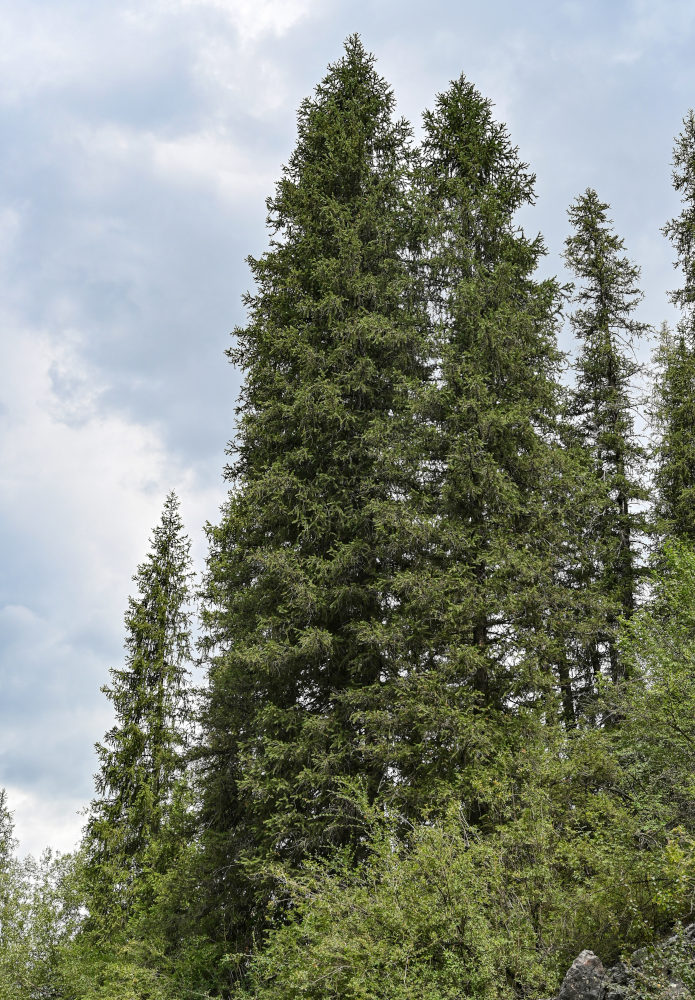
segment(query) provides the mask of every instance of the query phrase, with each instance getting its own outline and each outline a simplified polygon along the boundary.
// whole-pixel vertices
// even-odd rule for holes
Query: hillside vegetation
[[[537,277],[544,241],[520,228],[516,215],[534,202],[534,178],[487,99],[462,75],[426,110],[419,144],[357,35],[298,112],[297,144],[268,203],[269,248],[249,262],[254,284],[229,354],[244,376],[225,475],[230,489],[218,523],[208,527],[209,552],[204,579],[195,581],[178,500],[170,493],[125,613],[126,657],[104,689],[116,720],[98,748],[99,769],[81,843],[73,856],[18,861],[5,799],[0,797],[0,998],[75,1000],[459,1000],[551,997],[581,949],[595,950],[607,966],[692,919],[695,911],[695,117],[689,111],[675,144],[673,177],[683,211],[664,226],[679,268],[679,327],[653,332],[640,319],[640,274],[597,191],[586,189],[569,206],[565,258],[574,285]],[[189,669],[196,658],[208,670],[202,691],[192,688]],[[575,338],[571,361],[557,347],[563,322]],[[654,352],[649,374],[638,363],[652,339]]]

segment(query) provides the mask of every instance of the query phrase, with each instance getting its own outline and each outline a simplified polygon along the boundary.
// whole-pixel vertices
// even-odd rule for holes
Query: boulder
[[[564,979],[558,995],[558,1000],[602,1000],[604,991],[605,969],[600,959],[592,951],[584,950],[573,962]]]
[[[620,962],[606,970],[599,957],[592,951],[584,950],[573,962],[564,979],[556,1000],[622,1000],[635,989],[638,995],[644,989],[650,990],[650,980],[656,968],[659,1000],[690,1000],[692,995],[678,976],[686,968],[695,971],[695,924],[690,924],[679,933],[664,940],[655,949],[641,948],[634,952],[626,963]],[[657,985],[652,982],[651,990]]]

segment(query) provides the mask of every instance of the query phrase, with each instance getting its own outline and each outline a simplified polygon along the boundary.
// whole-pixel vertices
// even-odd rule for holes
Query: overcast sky
[[[123,615],[136,565],[143,557],[167,491],[177,489],[199,566],[204,556],[203,523],[216,520],[224,492],[221,474],[239,380],[223,356],[233,325],[243,321],[241,295],[250,283],[245,256],[265,248],[265,201],[293,147],[296,109],[340,52],[345,35],[358,30],[396,92],[400,111],[417,126],[421,112],[462,71],[490,98],[537,176],[538,206],[523,217],[527,229],[543,232],[550,252],[543,270],[560,273],[568,203],[589,185],[611,204],[616,227],[643,271],[644,319],[655,324],[672,315],[665,293],[676,284],[670,248],[658,230],[678,209],[669,179],[673,139],[695,97],[693,0],[526,0],[427,0],[45,0],[0,0],[3,34],[0,63],[0,784],[7,787],[23,851],[74,846],[92,790],[93,745],[110,723],[108,705],[99,688],[122,661]]]

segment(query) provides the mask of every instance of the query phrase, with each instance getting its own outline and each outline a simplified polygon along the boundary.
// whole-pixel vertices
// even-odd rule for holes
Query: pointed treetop
[[[644,297],[637,284],[641,269],[632,263],[624,252],[625,248],[624,240],[615,233],[612,220],[608,214],[610,206],[600,200],[595,189],[587,188],[583,194],[577,197],[568,210],[568,216],[575,230],[565,241],[564,257],[568,266],[584,283],[575,290],[574,299],[581,305],[591,304],[590,313],[577,312],[572,324],[580,337],[586,333],[587,319],[589,332],[617,325],[629,335],[639,335],[646,331],[646,326],[628,318]]]
[[[682,325],[695,337],[695,113],[692,108],[684,118],[682,131],[676,140],[673,155],[673,168],[672,177],[675,190],[680,193],[683,207],[680,215],[668,222],[663,228],[663,233],[668,237],[677,253],[677,258],[673,267],[680,267],[684,276],[684,285],[679,289],[673,291],[670,296],[672,302],[684,310]]]
[[[448,90],[437,95],[434,110],[427,110],[423,116],[426,137],[423,145],[427,154],[435,159],[443,178],[456,177],[464,181],[476,190],[491,184],[496,187],[496,194],[500,195],[500,181],[504,181],[509,211],[513,212],[522,204],[533,202],[535,175],[529,171],[527,164],[520,161],[518,148],[512,144],[506,124],[495,121],[492,101],[482,96],[476,87],[462,74],[452,82]]]

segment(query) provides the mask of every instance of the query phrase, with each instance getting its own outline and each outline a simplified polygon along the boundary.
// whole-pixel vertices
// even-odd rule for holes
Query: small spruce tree
[[[95,779],[98,796],[92,803],[84,839],[91,929],[110,935],[122,927],[132,914],[136,900],[147,894],[146,875],[157,855],[156,844],[167,822],[183,774],[188,722],[187,693],[187,666],[190,661],[191,542],[184,533],[177,496],[172,491],[166,499],[160,523],[154,528],[150,552],[134,576],[139,594],[130,600],[126,616],[126,666],[111,671],[112,683],[102,689],[112,703],[117,721],[97,749],[100,767]]]
[[[645,453],[634,427],[636,379],[641,369],[635,355],[636,342],[648,328],[632,315],[643,297],[638,287],[639,269],[624,254],[624,241],[613,232],[607,204],[600,201],[595,191],[588,188],[568,209],[573,231],[565,243],[565,261],[578,281],[573,297],[576,305],[570,324],[580,344],[571,408],[580,444],[590,456],[593,473],[605,496],[593,526],[586,539],[584,586],[597,585],[604,607],[603,619],[583,652],[581,670],[592,687],[601,671],[616,681],[626,672],[617,641],[618,620],[631,617],[636,605],[639,575],[639,543],[644,531],[644,517],[638,505],[646,499],[645,475]]]

